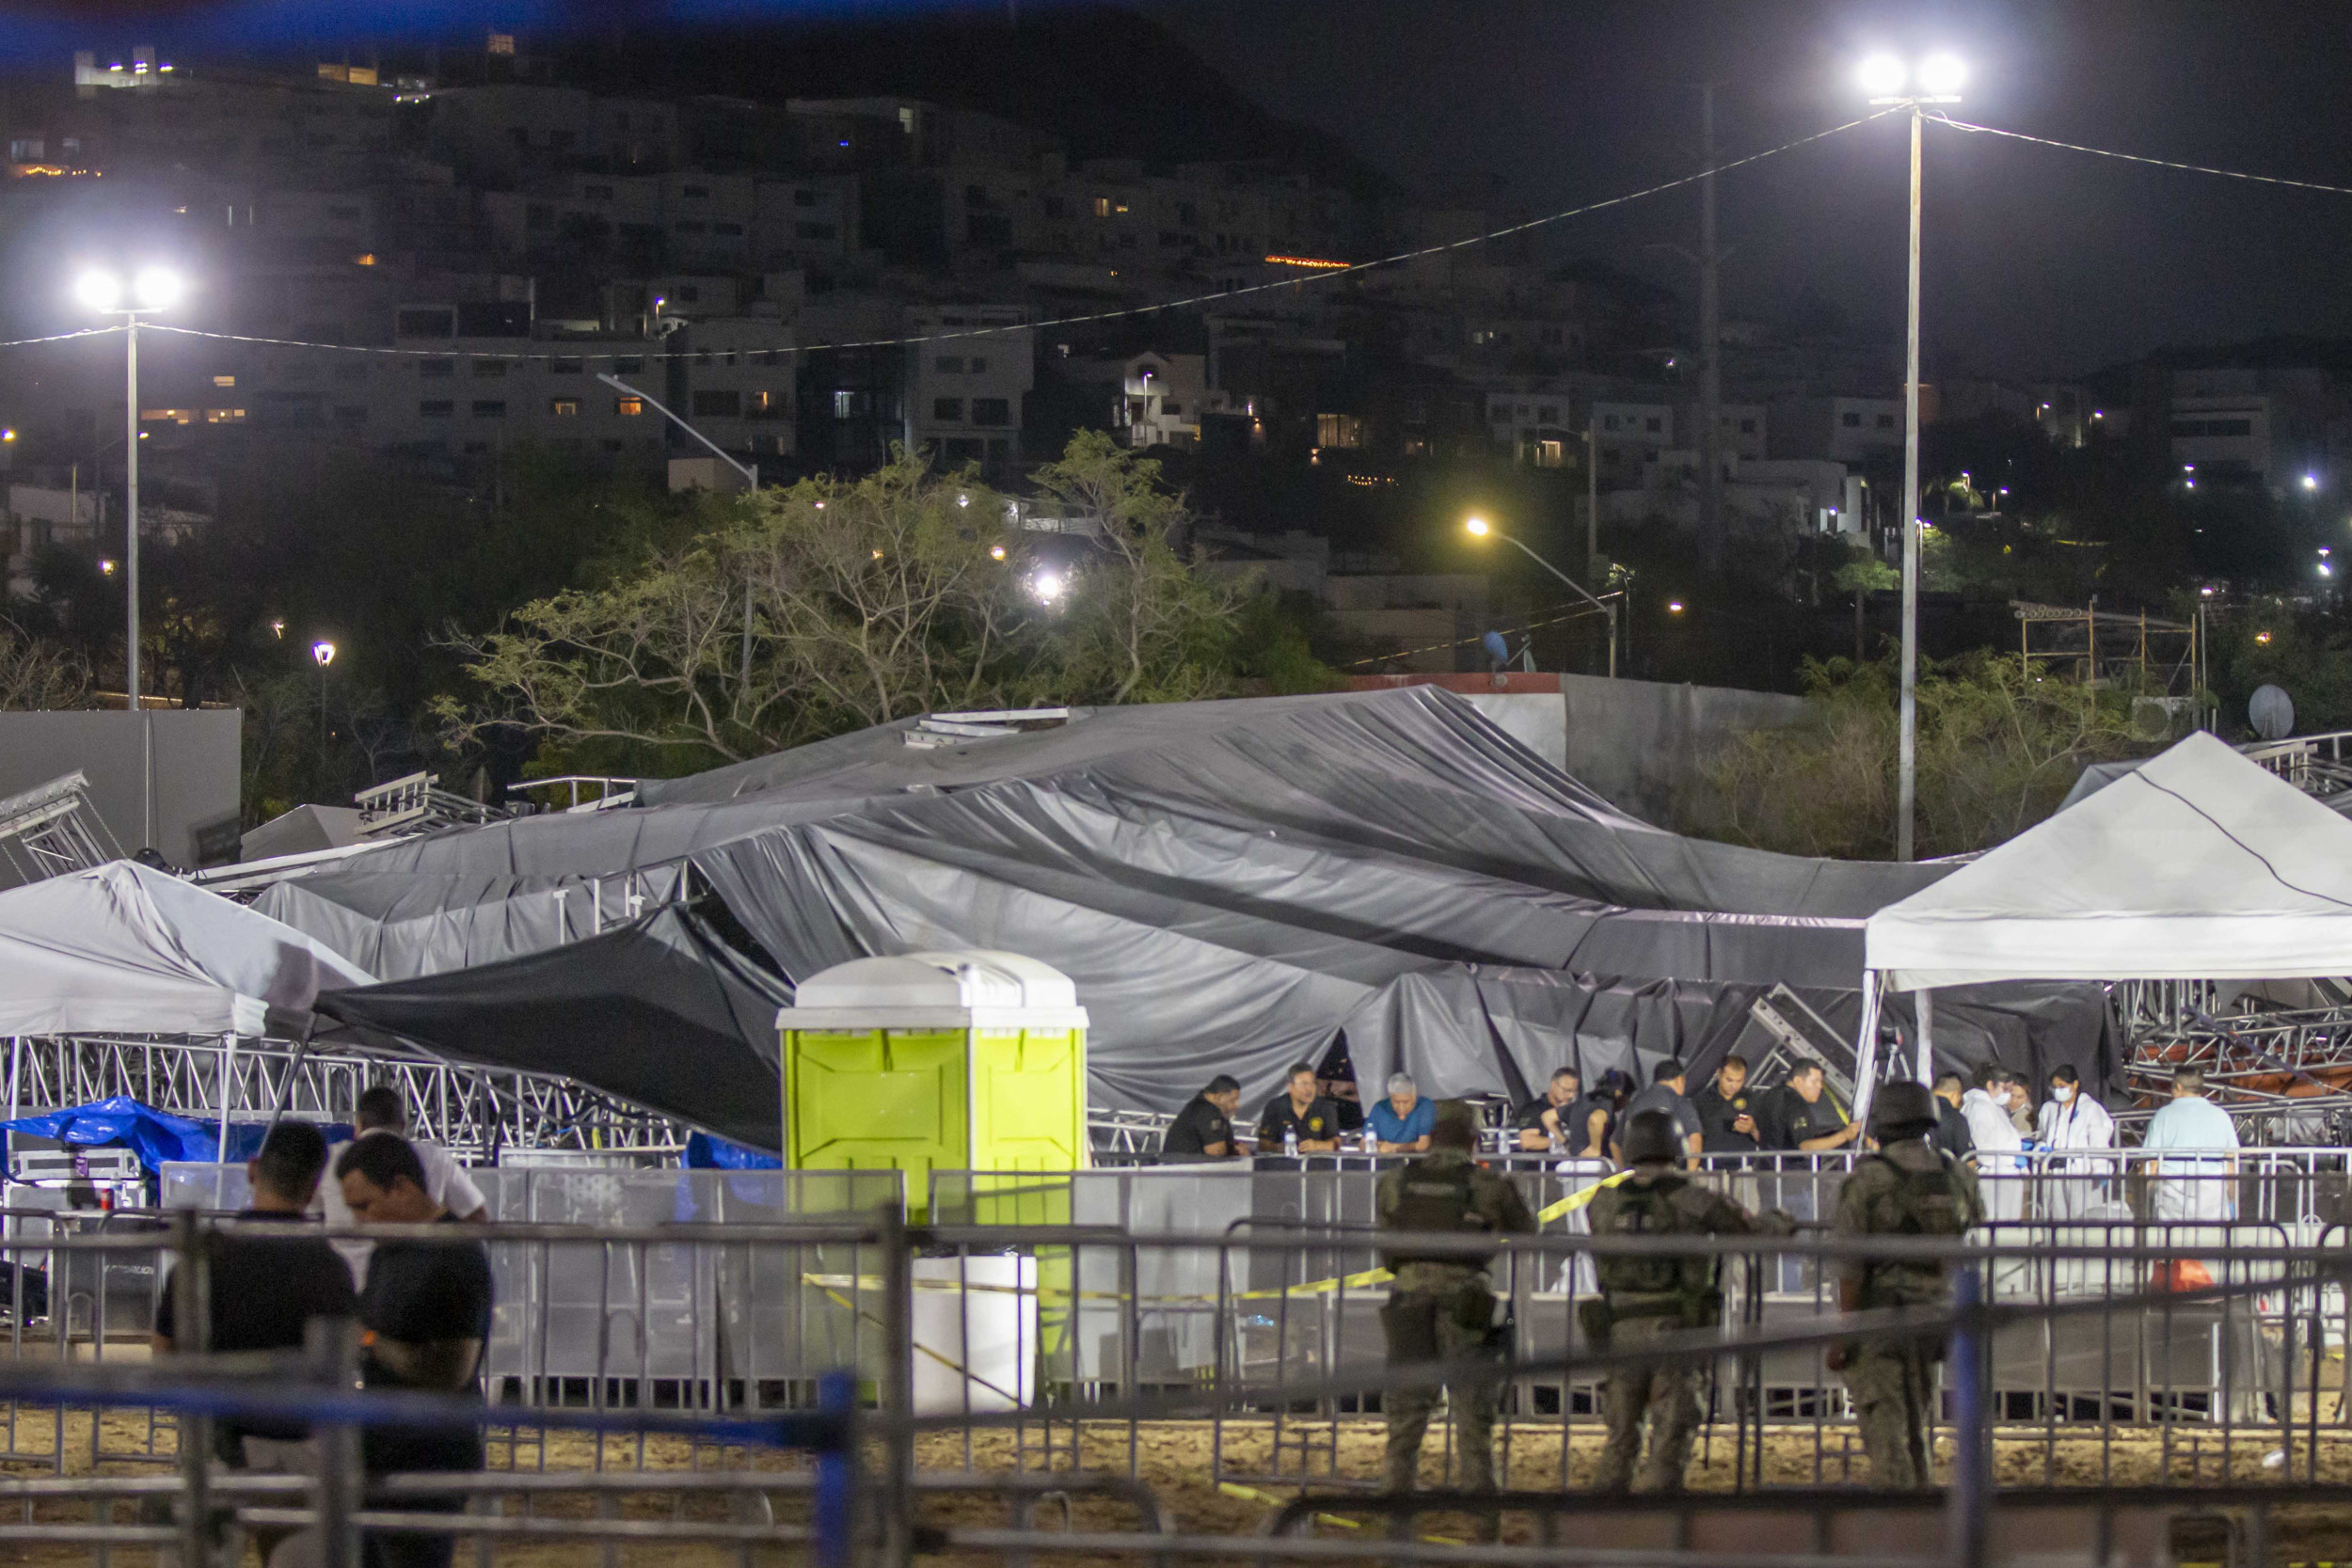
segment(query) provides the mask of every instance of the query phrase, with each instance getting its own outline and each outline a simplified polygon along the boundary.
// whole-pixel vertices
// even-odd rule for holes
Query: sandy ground
[[[1223,1433],[1224,1473],[1273,1478],[1221,1487],[1213,1481],[1213,1429],[1206,1423],[1159,1423],[1137,1428],[1089,1427],[1074,1455],[1068,1425],[1046,1429],[926,1437],[916,1457],[926,1471],[1128,1471],[1130,1460],[1186,1532],[1253,1533],[1303,1480],[1321,1492],[1369,1483],[1378,1475],[1384,1436],[1378,1420],[1283,1421],[1279,1447],[1272,1421],[1229,1421]],[[2197,1483],[2279,1479],[2263,1461],[2279,1448],[2276,1433],[2240,1434],[2225,1449],[2211,1435],[2176,1428],[2169,1449],[2162,1433],[2126,1428],[2108,1445],[2093,1430],[2049,1443],[2039,1433],[2005,1434],[1995,1446],[1999,1479],[2008,1485]],[[483,1559],[471,1545],[460,1546],[459,1568],[722,1568],[728,1563],[797,1563],[799,1549],[670,1544],[601,1546],[577,1540],[500,1544]],[[1865,1468],[1844,1428],[1801,1426],[1767,1432],[1764,1476],[1767,1486],[1859,1481]],[[680,1439],[605,1439],[601,1467],[608,1470],[793,1469],[793,1456],[692,1446]],[[596,1442],[580,1434],[557,1433],[514,1446],[493,1443],[491,1465],[527,1471],[582,1471],[599,1468]],[[2352,1537],[2352,1517],[2282,1515],[2275,1529],[2281,1562],[2344,1559]],[[1563,1458],[1558,1430],[1525,1425],[1510,1433],[1507,1474],[1514,1489],[1557,1490]],[[1127,1529],[1138,1525],[1134,1507],[1121,1500],[1082,1496],[1039,1508],[1035,1521],[1045,1528]],[[662,1494],[657,1489],[618,1498],[617,1515],[627,1519],[727,1520],[726,1500]],[[101,1561],[92,1546],[10,1541],[20,1511],[0,1518],[0,1563],[56,1568]],[[1010,1525],[1009,1505],[987,1497],[928,1497],[923,1522],[943,1528]],[[1732,1482],[1731,1435],[1720,1427],[1701,1447],[1689,1479],[1693,1488],[1728,1489]],[[2219,1560],[2224,1526],[2192,1521],[2175,1532],[2184,1561]],[[2352,1482],[2352,1432],[2321,1431],[2319,1478]],[[146,1451],[148,1423],[109,1414],[99,1432],[108,1452]],[[594,1506],[584,1497],[506,1502],[509,1515],[587,1518]],[[68,1415],[66,1473],[91,1473],[89,1417]],[[1599,1449],[1598,1432],[1579,1430],[1566,1452],[1569,1486],[1582,1485]],[[770,1497],[771,1517],[782,1523],[806,1520],[805,1496],[785,1491]],[[0,1462],[0,1474],[56,1474],[55,1458]],[[1434,1432],[1424,1456],[1424,1481],[1442,1483],[1445,1457]],[[1422,1528],[1433,1535],[1467,1538],[1469,1521],[1430,1518]],[[42,1503],[35,1520],[88,1518],[86,1507]],[[117,1550],[112,1565],[144,1568],[156,1559],[145,1547]],[[19,1423],[17,1449],[53,1430],[46,1417]],[[95,1467],[111,1473],[156,1473],[160,1466],[104,1460]],[[1508,1521],[1505,1540],[1534,1540],[1533,1520]],[[2299,1479],[2311,1462],[2307,1441],[2296,1442],[2293,1468]],[[1320,1533],[1344,1539],[1354,1532],[1327,1524]],[[167,1455],[171,1433],[155,1433]]]

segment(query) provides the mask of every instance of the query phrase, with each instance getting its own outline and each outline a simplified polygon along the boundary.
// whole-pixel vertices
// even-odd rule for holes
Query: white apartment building
[[[1035,385],[1034,335],[1026,325],[1030,313],[1021,307],[931,307],[907,314],[907,335],[928,341],[909,344],[904,440],[911,449],[929,449],[939,466],[949,467],[975,461],[993,467],[1021,461],[1020,436],[1026,397]]]
[[[1207,397],[1205,356],[1147,353],[1125,361],[1122,392],[1115,422],[1126,431],[1129,444],[1136,448],[1197,444]]]

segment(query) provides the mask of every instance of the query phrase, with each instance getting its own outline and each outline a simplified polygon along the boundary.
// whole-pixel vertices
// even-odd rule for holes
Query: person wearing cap
[[[1860,1159],[1839,1191],[1832,1234],[1850,1243],[1867,1236],[1959,1237],[1986,1218],[1975,1174],[1931,1141],[1939,1121],[1935,1100],[1923,1084],[1899,1080],[1880,1086],[1867,1123],[1880,1149]],[[1933,1368],[1943,1338],[1883,1332],[1832,1345],[1827,1365],[1841,1373],[1854,1405],[1874,1487],[1888,1490],[1918,1489],[1931,1483],[1928,1433],[1934,1399]],[[1836,1262],[1840,1311],[1948,1308],[1950,1265],[1941,1260],[1870,1258],[1859,1248],[1850,1250]]]
[[[1675,1168],[1688,1154],[1686,1138],[1670,1111],[1654,1107],[1631,1115],[1621,1141],[1629,1179],[1597,1192],[1589,1207],[1596,1237],[1789,1233],[1794,1224],[1779,1212],[1762,1217],[1696,1184]],[[1695,1388],[1698,1366],[1689,1357],[1613,1368],[1602,1391],[1608,1437],[1594,1479],[1597,1490],[1621,1493],[1633,1481],[1637,1463],[1644,1490],[1680,1491],[1700,1414]],[[1719,1286],[1719,1258],[1700,1253],[1683,1257],[1604,1255],[1597,1261],[1599,1299],[1581,1304],[1580,1314],[1588,1342],[1596,1349],[1631,1349],[1719,1323],[1723,1300]],[[1645,1421],[1649,1431],[1646,1455],[1642,1449]]]
[[[1382,1229],[1408,1233],[1529,1234],[1536,1228],[1534,1219],[1513,1183],[1472,1162],[1477,1125],[1469,1106],[1450,1101],[1438,1107],[1428,1153],[1383,1175],[1377,1189],[1377,1214]],[[1487,1269],[1492,1255],[1454,1251],[1417,1254],[1408,1246],[1383,1251],[1393,1276],[1381,1313],[1390,1366],[1410,1366],[1493,1354],[1496,1341],[1496,1297]],[[1449,1386],[1464,1489],[1486,1492],[1495,1488],[1491,1431],[1499,1409],[1500,1385],[1491,1379]],[[1391,1493],[1408,1493],[1416,1485],[1422,1444],[1439,1392],[1434,1385],[1388,1390],[1385,1477]]]

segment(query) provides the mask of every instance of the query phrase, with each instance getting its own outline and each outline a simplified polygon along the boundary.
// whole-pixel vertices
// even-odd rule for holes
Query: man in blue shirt
[[[1405,1072],[1395,1072],[1387,1080],[1387,1098],[1372,1106],[1367,1114],[1367,1125],[1372,1129],[1379,1153],[1419,1154],[1428,1151],[1436,1120],[1436,1103],[1419,1098],[1415,1081]]]

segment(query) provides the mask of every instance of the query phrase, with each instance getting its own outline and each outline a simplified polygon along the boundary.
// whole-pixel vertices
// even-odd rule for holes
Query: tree
[[[1918,853],[1932,856],[1987,849],[2054,812],[2086,764],[2142,754],[2156,748],[2132,732],[2130,694],[2026,673],[2013,659],[1981,652],[1923,664],[1916,690]],[[1744,734],[1705,765],[1717,802],[1694,827],[1731,841],[1799,854],[1880,859],[1892,855],[1897,791],[1898,671],[1893,658],[1864,664],[1841,658],[1805,663],[1804,674],[1811,715],[1804,726]]]
[[[485,700],[440,699],[436,707],[455,742],[510,729],[539,741],[542,763],[661,775],[754,756],[808,739],[928,711],[1055,702],[1107,703],[1213,696],[1233,689],[1236,592],[1195,572],[1178,550],[1184,505],[1159,484],[1157,468],[1094,433],[1080,433],[1060,461],[1039,469],[1033,513],[1060,524],[1052,533],[1014,526],[1011,503],[967,474],[939,475],[912,454],[855,482],[820,478],[726,502],[691,537],[655,545],[603,582],[531,601],[496,630],[450,638]],[[1044,554],[1045,540],[1077,548],[1075,559]]]
[[[79,654],[50,638],[33,633],[14,621],[0,619],[0,710],[24,711],[78,708],[88,705],[94,681],[88,665]]]
[[[1872,592],[1888,591],[1900,586],[1900,572],[1882,560],[1866,546],[1857,545],[1848,561],[1838,566],[1834,578],[1835,588],[1853,594],[1854,614],[1854,659],[1858,663],[1867,660],[1866,610],[1868,596]]]

